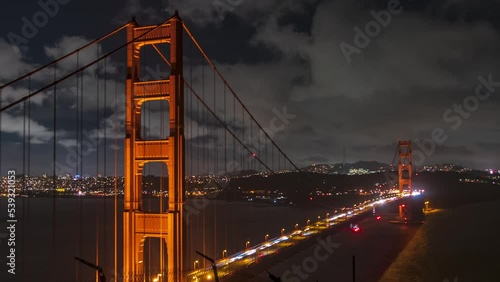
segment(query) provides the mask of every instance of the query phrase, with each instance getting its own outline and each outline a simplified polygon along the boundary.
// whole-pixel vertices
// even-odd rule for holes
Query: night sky
[[[500,0],[484,0],[362,1],[344,0],[335,1],[219,0],[104,1],[59,0],[56,10],[52,4],[47,22],[33,34],[23,35],[24,17],[31,22],[36,14],[43,10],[38,1],[8,1],[2,4],[0,34],[0,84],[5,83],[37,67],[63,55],[127,22],[135,15],[140,25],[161,23],[177,11],[235,90],[263,126],[268,125],[276,110],[282,111],[284,107],[294,117],[286,127],[275,135],[275,140],[298,166],[304,166],[314,163],[342,163],[344,147],[347,161],[374,160],[388,163],[392,161],[398,139],[413,139],[419,164],[454,163],[476,168],[500,168],[500,8]],[[32,143],[31,174],[51,173],[52,147],[52,98],[48,92],[32,100]],[[2,172],[11,167],[21,170],[23,123],[23,109],[18,107],[2,114],[2,137],[1,166]],[[58,121],[58,157],[61,162],[74,145],[75,122],[65,116],[75,117],[70,83],[58,90],[60,117]],[[116,56],[106,62],[107,87],[123,94],[125,56]],[[1,98],[4,105],[28,93],[26,84],[4,89]],[[85,109],[85,126],[91,130],[97,107],[89,106]],[[87,174],[95,174],[95,154],[85,158]],[[96,50],[82,53],[80,60],[88,63],[97,55]],[[52,79],[50,71],[33,78],[33,84]],[[70,63],[57,65],[59,74],[71,70]],[[108,136],[108,158],[112,159],[113,136]],[[92,81],[92,68],[84,73]],[[150,127],[151,132],[158,131],[159,124]],[[109,107],[106,118],[116,109]],[[119,161],[123,159],[123,151],[119,150]],[[87,104],[94,105],[89,95]],[[104,44],[101,51],[109,51]],[[106,168],[112,172],[111,162]],[[123,148],[121,140],[117,147]]]

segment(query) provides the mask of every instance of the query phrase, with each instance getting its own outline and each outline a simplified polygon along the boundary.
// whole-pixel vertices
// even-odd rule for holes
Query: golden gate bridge
[[[118,28],[43,66],[1,86],[3,102],[0,106],[3,115],[22,115],[22,193],[28,188],[25,176],[31,173],[35,131],[40,126],[32,121],[38,117],[51,122],[51,151],[52,175],[47,177],[52,189],[52,236],[50,244],[53,252],[46,259],[55,263],[58,240],[55,230],[65,228],[57,224],[58,204],[56,200],[61,183],[58,177],[63,171],[81,175],[95,168],[95,175],[113,175],[113,183],[103,184],[102,191],[114,196],[114,201],[103,201],[104,209],[113,207],[113,263],[106,261],[102,249],[110,250],[101,226],[110,223],[96,215],[96,238],[95,257],[82,259],[83,249],[80,242],[75,252],[80,262],[95,267],[95,281],[102,280],[105,273],[110,281],[207,281],[216,279],[202,257],[191,265],[185,253],[194,253],[192,235],[185,231],[190,211],[204,208],[186,206],[186,188],[191,177],[205,174],[205,180],[197,182],[212,188],[216,195],[228,182],[227,175],[237,171],[250,171],[264,175],[275,175],[284,172],[295,172],[307,192],[318,186],[299,169],[245,105],[177,13],[166,21],[157,25],[140,26],[133,20]],[[249,241],[243,250],[232,255],[224,248],[215,245],[208,251],[203,244],[203,251],[214,258],[221,277],[229,276],[237,270],[257,261],[262,256],[269,255],[304,239],[303,232],[317,233],[347,219],[347,213],[334,211],[323,218],[289,230],[282,229],[279,236],[270,239],[268,234],[262,243],[251,246]],[[158,199],[152,210],[150,200],[143,197],[147,184],[145,177],[152,163],[159,164],[160,182],[157,191]],[[118,148],[123,139],[123,173],[124,177],[123,212],[119,214],[118,199]],[[111,78],[117,76],[117,65],[111,58],[126,55],[126,81],[123,90]],[[159,256],[158,267],[146,264],[150,238],[157,239]],[[61,157],[60,145],[70,141],[75,153]],[[156,72],[151,81],[151,62],[163,62],[163,72]],[[44,111],[37,116],[33,110],[38,97],[44,100]],[[84,266],[76,264],[74,281],[83,281]],[[367,211],[377,201],[364,202],[352,216]],[[126,44],[114,44],[113,39],[125,30]],[[89,165],[86,153],[93,148],[96,156],[94,164]],[[80,201],[75,219],[81,221],[85,211]],[[68,136],[68,123],[72,123],[76,132],[74,136]],[[87,135],[92,135],[96,143],[89,144]],[[83,226],[75,241],[81,242]],[[51,281],[58,281],[57,273],[53,272]],[[71,103],[72,108],[62,108],[63,103]],[[113,158],[108,157],[112,145]],[[84,111],[94,112],[89,117]],[[412,182],[402,180],[407,186]],[[80,184],[80,192],[86,189]],[[23,93],[16,96],[9,93]]]

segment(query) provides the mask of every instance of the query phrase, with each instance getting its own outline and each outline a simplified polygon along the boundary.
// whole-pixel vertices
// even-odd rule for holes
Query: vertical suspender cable
[[[99,61],[96,64],[96,69],[95,73],[96,79],[96,145],[96,185],[98,190],[100,188],[99,165],[99,124],[100,102],[100,89],[99,85],[100,81],[99,76]],[[99,265],[99,225],[98,226],[99,212],[96,204],[96,236],[95,259],[96,265]],[[96,47],[97,59],[100,56],[99,51],[99,46],[97,43]],[[98,275],[98,271],[95,272],[96,282],[99,278]]]
[[[224,177],[228,177],[227,172],[227,130],[224,130],[224,167],[223,172],[226,173]],[[226,91],[226,87],[225,83],[223,83],[224,91],[223,89],[224,97],[224,121],[227,125],[227,116]],[[224,244],[225,242],[224,248],[226,251],[227,247],[227,217],[224,226]],[[227,186],[229,184],[225,182],[223,187],[226,191],[222,191],[224,192],[226,196],[225,198],[227,202]],[[223,179],[226,180],[228,179]]]
[[[250,148],[252,148],[253,154],[256,154],[256,149],[253,145],[253,123],[251,119],[250,121],[250,138],[249,136],[250,144]],[[251,169],[254,170],[255,170],[255,158],[252,157],[251,160]]]
[[[103,188],[104,192],[103,211],[103,236],[102,234],[103,240],[104,262],[108,261],[106,260],[107,249],[106,241],[107,215],[107,197],[108,193],[107,184],[108,184],[107,179],[107,146],[107,123],[105,122],[100,124],[102,124],[104,128],[103,145],[104,152],[103,153],[103,175],[104,179]],[[107,57],[104,60],[104,84],[103,88],[104,94],[104,112],[103,119],[105,120],[107,117],[107,61]]]
[[[202,158],[200,155],[200,150],[201,146],[199,145],[201,140],[201,129],[200,124],[201,126],[201,121],[200,104],[199,100],[196,100],[196,114],[197,130],[196,134],[197,138],[196,153],[196,164],[197,180],[196,184],[199,184],[198,180],[202,175],[202,173],[200,169],[201,168],[201,164],[200,162]],[[198,226],[200,226],[200,220],[202,223],[202,218],[198,215],[197,220]],[[196,232],[199,234],[200,231]]]
[[[30,163],[31,157],[31,99],[28,99],[28,125],[27,132],[28,130],[27,159],[27,168],[28,182],[30,182],[29,180],[31,176],[31,161]],[[23,224],[28,221],[29,224],[30,214],[30,197],[27,197],[27,204],[23,204],[23,209],[26,208],[26,216],[24,220],[23,219]],[[30,94],[31,92],[31,76],[29,76],[28,81],[28,88]],[[25,269],[24,268],[24,259],[23,262],[23,281],[25,276],[28,276]],[[24,244],[23,242],[23,246],[27,246]],[[23,236],[23,241],[24,239],[24,234]]]
[[[55,259],[56,249],[56,208],[56,194],[57,184],[56,165],[55,167],[56,159],[56,141],[57,111],[56,105],[57,101],[56,97],[57,91],[57,84],[55,84],[53,90],[53,154],[52,158],[53,164],[53,197],[52,201],[53,205],[52,208],[52,230],[53,234],[52,239],[52,265],[56,265]],[[54,64],[54,71],[53,75],[54,77],[54,81],[56,81],[56,72],[57,64]],[[56,279],[51,279],[54,281]],[[55,276],[55,273],[52,274]]]
[[[189,120],[190,125],[189,128],[189,149],[190,147],[189,154],[189,163],[190,171],[189,175],[191,176],[195,175],[193,168],[194,164],[193,163],[194,152],[193,151],[193,117],[190,117]],[[188,111],[189,115],[193,115],[193,102],[192,91],[190,90],[188,97],[190,98],[189,105],[190,109]],[[190,62],[190,83],[192,86],[193,77],[192,62]],[[186,230],[187,236],[188,236],[187,241],[188,242],[192,242],[192,236],[190,230]],[[186,250],[188,254],[191,253],[191,244],[187,244],[187,250]]]
[[[258,144],[258,151],[257,149],[259,156],[261,153],[261,148],[260,131],[257,127],[256,139]],[[258,167],[258,171],[261,172],[262,166],[260,163],[257,163]]]
[[[140,112],[141,123],[141,127],[139,128],[140,132],[140,136],[144,139],[150,137],[151,130],[150,121],[150,116],[151,108],[150,103],[141,104],[142,108]],[[151,240],[147,239],[144,240],[143,249],[147,244],[148,248],[148,260],[147,264],[143,262],[144,266],[143,267],[143,273],[137,275],[144,275],[144,278],[148,277],[151,266],[151,254],[152,244]],[[141,57],[142,60],[140,66],[141,69],[140,72],[142,74],[146,73],[146,66],[148,61],[147,58],[147,52],[144,51],[144,53]],[[148,199],[148,209],[152,208],[151,207],[151,201],[152,200]],[[143,228],[146,228],[146,223],[147,222],[143,221]],[[148,123],[146,128],[146,115],[148,118]],[[144,92],[146,87],[144,84],[142,87]],[[150,165],[148,165],[148,172],[150,172]],[[140,183],[142,189],[144,189],[144,185]],[[144,80],[144,77],[140,77],[140,80]],[[144,183],[144,172],[142,181]],[[144,166],[142,170],[144,171]],[[143,252],[144,255],[144,249]]]
[[[84,194],[83,177],[83,120],[84,98],[83,100],[84,94],[84,73],[80,71],[80,91],[79,100],[80,100],[79,118],[78,120],[80,125],[79,126],[80,131],[79,134],[79,156],[78,156],[80,164],[79,167],[80,171],[79,175],[80,177],[79,179],[80,189]],[[79,233],[79,248],[78,253],[80,254],[82,253],[83,239],[82,233],[83,231],[82,225],[83,227],[83,197],[80,197],[79,204],[79,223],[80,228]],[[77,267],[80,269],[80,266]]]
[[[22,244],[22,246],[25,246],[24,242],[25,240],[25,219],[24,221],[25,215],[25,208],[26,188],[26,184],[27,186],[26,179],[26,113],[27,102],[26,100],[23,104],[23,156],[22,173],[23,177],[22,182],[23,195],[22,204],[23,208],[21,217],[23,218],[22,231],[21,231],[23,235],[21,240]],[[23,277],[24,275],[24,260],[22,260],[21,267],[20,267],[22,275]],[[23,258],[25,252],[23,247]]]
[[[203,125],[203,139],[205,142],[204,141],[202,146],[203,150],[202,153],[203,173],[203,177],[206,177],[206,168],[205,164],[206,157],[205,155],[207,150],[206,149],[207,134],[206,129],[207,129],[207,125]],[[203,253],[206,254],[206,250],[205,223],[205,209],[202,209],[202,217],[203,222],[202,226],[203,230]],[[204,102],[205,100],[205,67],[203,63],[202,65],[202,98]],[[204,108],[201,109],[203,110],[202,115],[203,117],[201,122],[206,123],[206,117],[205,113]],[[206,267],[205,262],[205,260],[203,260],[203,265],[204,269]]]
[[[271,152],[272,158],[271,163],[272,161],[272,167],[273,171],[278,171],[276,166],[275,165],[275,152],[274,148],[275,148],[273,144],[271,147]]]
[[[201,125],[200,121],[201,117],[200,112],[200,103],[197,99],[196,102],[196,113],[197,133],[196,135],[197,139],[196,158],[197,165],[196,167],[197,175],[201,175],[200,170],[200,159],[201,161],[200,152],[200,147],[198,144],[201,139],[200,136],[200,125]]]
[[[164,117],[165,119],[164,110],[165,112],[164,105],[164,100],[160,100],[160,139],[163,139],[165,134],[164,129],[165,124],[164,123]],[[160,256],[160,263],[159,267],[160,269],[160,273],[164,274],[164,253],[163,238],[160,238],[159,250]],[[164,171],[165,165],[161,163],[160,168],[160,188],[163,193],[164,181],[164,177],[165,173]],[[164,210],[164,192],[160,198],[159,196],[160,204],[160,214],[163,214]],[[169,194],[169,198],[175,196]],[[168,276],[173,275],[167,272]],[[164,232],[162,227],[160,232]],[[168,169],[166,174],[168,177]],[[167,211],[169,207],[167,204]],[[151,111],[149,115],[151,116]],[[170,122],[168,124],[170,127]],[[167,191],[169,190],[167,187]],[[163,234],[160,235],[163,236]]]
[[[115,81],[114,93],[114,97],[115,105],[113,117],[114,117],[114,163],[114,214],[114,269],[113,267],[115,281],[118,281],[117,270],[118,265],[117,264],[117,236],[118,238],[117,229],[118,212],[117,201],[118,184],[117,167],[117,155],[118,151],[117,134],[118,127],[117,114],[118,110],[117,95],[117,81]]]
[[[152,132],[151,127],[151,103],[147,103],[143,105],[144,112],[141,110],[142,128],[141,136],[144,136],[143,139],[147,138],[148,140],[152,139],[151,132]],[[152,248],[151,239],[148,242],[148,261],[146,275],[151,275]],[[151,212],[152,202],[151,197],[148,197],[148,211]],[[148,175],[151,175],[151,165],[148,165]],[[162,197],[161,192],[161,187],[158,188],[160,195],[159,200]],[[146,113],[148,119],[147,124],[147,128],[146,125]],[[144,93],[146,92],[144,88]],[[153,178],[151,181],[155,180]],[[142,87],[145,88],[145,86]]]
[[[214,142],[215,152],[215,156],[214,173],[216,188],[218,185],[218,157],[219,159],[218,152],[218,148],[219,136],[218,132],[216,128],[216,120],[214,116],[213,118],[213,124],[215,136]],[[217,253],[217,248],[216,250],[217,242],[217,199],[215,199],[214,204],[214,255],[218,254]],[[214,105],[214,112],[218,111],[217,110],[216,105],[216,77],[215,70],[213,70],[213,85],[214,95],[213,99]]]
[[[81,131],[79,127],[79,114],[80,108],[79,97],[80,93],[79,82],[79,72],[76,75],[76,116],[75,120],[76,124],[75,129],[76,127],[75,137],[76,145],[75,147],[78,153],[79,146],[78,148],[79,142],[79,132]],[[77,240],[76,249],[76,253],[78,257],[82,257],[81,256],[79,249],[80,236],[81,232],[81,221],[80,223],[79,230],[79,234],[76,234]],[[75,260],[75,281],[79,281],[79,269],[80,263]],[[78,158],[79,156],[77,152],[77,158],[75,170],[75,174],[78,174],[79,164]],[[79,51],[76,54],[76,68],[79,69]],[[81,200],[77,201],[81,204]],[[78,187],[78,181],[77,183],[77,189]],[[79,209],[78,205],[76,209]]]
[[[267,141],[267,136],[265,141],[267,142],[264,144],[265,148],[265,156],[266,154],[265,161],[267,165],[268,163],[268,152],[269,154],[268,149],[268,145],[269,143]]]
[[[233,121],[234,131],[235,133],[237,128],[236,119],[236,98],[237,97],[233,96]],[[233,162],[236,164],[236,142],[235,138],[231,138],[233,139]],[[236,166],[240,169],[241,167],[241,165]],[[235,167],[233,168],[233,172],[235,172],[234,169],[235,171],[236,165]],[[226,86],[228,85],[226,84],[225,84]]]
[[[0,157],[2,154],[2,117],[3,113],[4,112],[0,111]],[[2,108],[2,95],[0,95],[0,108]],[[0,158],[0,171],[3,171],[1,170],[2,166],[2,158]],[[0,94],[2,94],[2,89],[0,89]]]
[[[245,126],[244,111],[241,111],[242,115],[241,116],[241,125],[242,135],[241,139],[244,143],[245,141]],[[244,157],[243,158],[244,151],[243,147],[241,144],[240,158],[239,156],[241,166],[240,171],[242,172],[245,170]]]

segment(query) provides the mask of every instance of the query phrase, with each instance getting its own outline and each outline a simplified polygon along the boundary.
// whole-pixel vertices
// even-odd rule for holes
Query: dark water
[[[114,280],[114,244],[114,198],[59,198],[54,200],[50,198],[17,198],[16,212],[18,221],[16,228],[16,276],[7,273],[6,258],[8,251],[5,239],[1,239],[0,260],[1,269],[0,281],[95,281],[95,273],[91,268],[75,262],[74,255],[94,263],[96,262],[96,248],[98,252],[98,264],[102,266],[109,280]],[[308,219],[312,221],[318,217],[324,218],[327,212],[333,213],[333,209],[301,209],[289,207],[256,207],[246,203],[210,201],[207,207],[197,210],[198,214],[190,215],[187,227],[187,241],[186,266],[192,269],[194,260],[199,260],[202,267],[204,262],[194,251],[198,250],[217,259],[221,258],[224,248],[230,254],[244,249],[247,241],[254,245],[262,242],[267,233],[271,238],[279,235],[282,228],[292,230],[295,224],[304,225]],[[145,267],[152,273],[156,273],[159,268],[159,242],[152,240],[145,243]],[[120,251],[122,244],[122,220],[123,202],[120,198],[117,203],[118,259],[117,269],[121,272],[122,259]],[[1,227],[0,234],[6,234],[6,225],[7,204],[6,199],[0,199],[0,217]],[[156,211],[158,204],[158,199],[144,200],[144,211]],[[188,205],[194,206],[191,200]]]
[[[492,202],[470,205],[444,210],[427,216],[427,220],[407,246],[400,254],[387,271],[380,281],[386,282],[407,281],[423,282],[432,281],[441,282],[448,281],[453,282],[457,281],[464,282],[500,282],[500,201]]]

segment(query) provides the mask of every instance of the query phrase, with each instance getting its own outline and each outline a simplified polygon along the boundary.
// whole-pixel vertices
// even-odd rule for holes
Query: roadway
[[[296,254],[288,257],[269,268],[270,272],[282,278],[281,282],[316,281],[333,281],[344,282],[352,281],[352,257],[355,256],[356,268],[356,281],[370,282],[379,280],[387,269],[415,234],[418,229],[419,225],[402,225],[389,223],[389,216],[385,215],[379,221],[373,217],[366,218],[357,223],[361,231],[355,232],[348,227],[344,227],[337,231],[323,232],[320,237],[329,247],[332,254],[328,253],[328,247],[323,247],[316,237],[314,245],[303,248],[297,247]],[[251,282],[272,281],[267,273],[261,269],[249,270],[243,270],[229,281],[247,281]]]
[[[354,243],[360,245],[364,239],[371,240],[371,238],[366,238],[367,235],[372,234],[379,227],[385,223],[389,224],[387,219],[383,218],[382,220],[374,222],[369,221],[367,222],[363,221],[360,231],[355,233],[349,228],[347,224],[341,224],[347,220],[351,221],[364,216],[370,215],[372,210],[372,206],[386,206],[385,203],[397,200],[396,196],[385,199],[381,199],[376,201],[363,203],[352,209],[342,211],[318,222],[313,222],[302,229],[297,229],[292,232],[284,234],[280,237],[269,239],[268,241],[256,246],[249,246],[247,249],[216,262],[218,269],[219,277],[227,277],[229,281],[247,281],[255,277],[259,277],[257,281],[271,281],[260,274],[264,271],[263,267],[276,265],[272,268],[278,275],[285,271],[279,268],[281,264],[275,260],[285,259],[293,261],[294,258],[301,259],[301,255],[308,254],[307,250],[313,253],[315,246],[305,249],[306,247],[316,243],[316,237],[328,235],[340,231],[336,236],[340,239],[339,244],[344,245],[338,253],[349,252],[348,259],[350,264],[353,251],[349,244]],[[213,280],[212,270],[208,268],[198,270],[189,274],[188,281],[209,281]],[[363,267],[363,256],[360,256],[360,266]],[[338,257],[334,252],[328,260]],[[390,240],[397,240],[401,239],[400,233],[394,235],[399,238]],[[326,262],[327,268],[325,269],[331,270],[328,262]],[[295,254],[302,250],[298,257]],[[372,250],[367,247],[368,253]],[[352,243],[348,241],[355,239]],[[376,220],[371,216],[372,221]],[[290,268],[294,263],[290,263]],[[340,268],[345,269],[344,265]],[[297,281],[293,279],[289,281]]]

